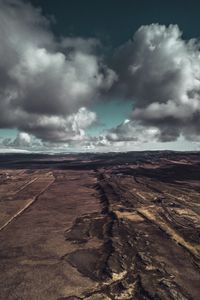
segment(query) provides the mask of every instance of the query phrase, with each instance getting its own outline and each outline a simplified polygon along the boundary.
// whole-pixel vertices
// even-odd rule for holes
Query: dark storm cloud
[[[24,2],[12,0],[0,0],[0,127],[16,127],[20,130],[25,131],[43,139],[50,140],[59,139],[63,140],[72,139],[80,133],[82,137],[84,128],[83,122],[79,122],[79,128],[74,125],[74,119],[76,114],[80,116],[81,107],[87,105],[99,94],[101,90],[108,89],[116,77],[113,71],[108,69],[103,63],[100,57],[96,55],[95,48],[100,43],[94,39],[68,38],[60,39],[60,42],[56,41],[49,28],[49,22],[41,14],[40,10],[33,8],[31,5]],[[93,114],[83,108],[82,112],[87,112],[88,122],[88,127],[95,119]]]

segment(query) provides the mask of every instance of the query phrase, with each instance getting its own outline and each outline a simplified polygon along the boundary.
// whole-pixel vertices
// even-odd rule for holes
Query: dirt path
[[[0,270],[1,274],[0,283],[0,299],[14,300],[15,299],[25,300],[29,299],[52,300],[71,294],[75,291],[82,293],[86,290],[94,288],[96,283],[88,278],[85,278],[67,262],[62,257],[79,247],[65,240],[65,231],[70,228],[77,217],[91,213],[100,211],[99,199],[95,197],[95,191],[94,186],[96,182],[96,178],[94,173],[90,171],[86,172],[72,171],[54,171],[55,179],[51,180],[30,202],[7,222],[0,231]],[[30,198],[31,196],[31,185],[29,185]]]
[[[49,187],[54,183],[55,179],[48,183],[47,186],[34,197],[28,201],[23,208],[22,208],[9,219],[5,224],[0,227],[0,232],[6,228],[9,224],[21,215],[32,205],[37,201],[42,194],[46,192]],[[36,179],[32,180],[21,189],[16,193],[18,193],[23,190],[28,186],[37,180],[38,180],[38,178],[34,178]]]
[[[199,204],[200,194],[198,178],[188,181],[187,185],[181,181],[182,171],[179,175],[178,181],[174,180],[170,168],[168,175],[166,169],[156,169],[156,180],[153,167],[149,176],[149,168],[143,168],[133,169],[126,165],[124,167],[102,168],[91,170],[81,170],[76,166],[77,170],[40,170],[24,173],[23,178],[27,182],[29,176],[38,177],[35,181],[29,184],[12,198],[6,196],[1,202],[9,206],[0,206],[0,210],[4,208],[9,212],[12,202],[15,208],[19,199],[23,206],[14,213],[10,212],[11,217],[8,222],[0,232],[0,299],[17,300],[78,300],[150,300],[154,299],[165,300],[195,300],[199,299],[200,290],[199,285],[200,280],[199,239],[200,217]],[[22,181],[17,177],[10,184],[15,186]],[[9,181],[1,189],[9,192]]]

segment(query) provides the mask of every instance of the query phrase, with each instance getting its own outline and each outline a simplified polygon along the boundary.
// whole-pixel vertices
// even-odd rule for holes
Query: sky
[[[193,0],[188,1],[176,0],[161,1],[157,0],[104,0],[100,1],[84,0],[47,0],[0,0],[0,152],[26,151],[35,152],[93,152],[151,150],[162,150],[195,151],[200,149],[200,22],[199,16],[200,2]]]

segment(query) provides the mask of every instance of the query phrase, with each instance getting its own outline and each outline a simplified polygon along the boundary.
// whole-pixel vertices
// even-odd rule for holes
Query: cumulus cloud
[[[148,140],[154,141],[158,139],[160,134],[160,130],[156,127],[150,126],[152,127],[146,127],[131,120],[127,119],[123,123],[119,124],[116,128],[109,130],[106,136],[106,139],[111,142],[120,142],[131,141],[144,143],[150,141]]]
[[[36,138],[29,134],[24,132],[18,132],[15,138],[1,138],[0,142],[1,148],[5,148],[20,149],[30,149],[41,146],[43,145],[41,141],[37,140]]]
[[[7,139],[2,142],[4,146],[23,147],[48,147],[49,143],[56,145],[63,143],[88,149],[107,148],[111,150],[111,146],[120,147],[126,144],[133,145],[141,143],[175,141],[181,136],[188,140],[200,140],[200,42],[196,39],[185,41],[178,26],[174,25],[167,26],[156,24],[142,26],[137,30],[132,39],[114,51],[114,55],[108,67],[104,62],[100,52],[102,46],[99,40],[94,38],[84,39],[80,37],[55,37],[50,29],[50,21],[43,17],[40,10],[25,2],[14,0],[0,0],[0,128],[17,128],[21,133],[13,140]],[[96,98],[103,99],[115,98],[125,100],[126,98],[133,101],[133,110],[124,122],[94,138],[87,135],[87,128],[97,123],[98,117],[95,112],[90,111],[90,106]]]
[[[47,141],[55,143],[63,142],[78,141],[86,139],[85,129],[89,127],[97,121],[96,113],[89,111],[85,107],[81,107],[76,114],[74,113],[66,117],[58,116],[47,116],[37,117],[37,120],[35,120],[34,117],[25,123],[25,129],[27,130],[43,141]]]
[[[97,55],[95,50],[99,43],[96,39],[67,38],[57,41],[54,37],[49,28],[49,21],[43,17],[39,9],[35,9],[31,5],[24,2],[13,0],[0,0],[0,128],[13,127],[36,136],[45,140],[57,140],[65,141],[71,137],[72,133],[83,135],[82,130],[91,125],[91,118],[94,119],[94,114],[81,108],[86,105],[90,104],[93,100],[103,90],[109,89],[116,77],[115,73],[104,65],[100,56]],[[83,117],[83,113],[85,118],[90,118],[82,123],[78,122],[75,118]]]
[[[134,99],[134,108],[132,114],[131,119],[138,122],[132,122],[133,127],[141,124],[146,127],[151,126],[155,127],[160,131],[159,140],[166,141],[176,140],[181,133],[188,138],[198,136],[200,132],[200,44],[198,40],[192,39],[188,41],[183,40],[181,31],[177,25],[166,26],[157,24],[153,24],[140,27],[131,40],[117,50],[114,59],[114,65],[115,69],[119,75],[119,81],[116,83],[117,87],[117,91],[129,99]],[[126,125],[122,125],[125,131]]]
[[[20,132],[17,136],[13,142],[13,146],[18,147],[30,147],[31,143],[31,136],[29,134],[22,132]]]

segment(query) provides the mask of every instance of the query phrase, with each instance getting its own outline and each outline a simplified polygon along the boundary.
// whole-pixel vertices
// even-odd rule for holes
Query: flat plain
[[[17,300],[71,300],[75,299],[100,300],[119,299],[152,300],[175,300],[200,299],[200,157],[200,153],[166,152],[139,152],[96,154],[39,155],[0,155],[0,299]]]

